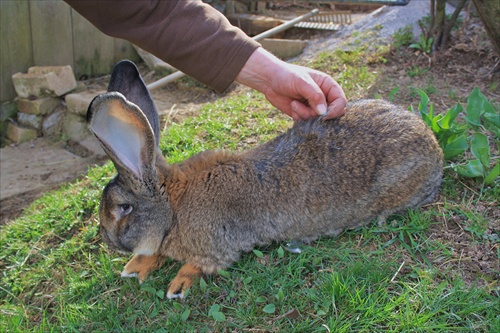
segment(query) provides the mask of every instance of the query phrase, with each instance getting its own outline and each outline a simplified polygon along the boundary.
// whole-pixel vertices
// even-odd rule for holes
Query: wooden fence
[[[91,76],[106,74],[110,73],[114,63],[125,58],[137,61],[139,57],[130,43],[104,35],[68,5],[61,0],[0,0],[0,102],[11,100],[16,96],[11,79],[12,74],[19,72],[26,72],[30,66],[71,65],[77,79],[84,75]]]

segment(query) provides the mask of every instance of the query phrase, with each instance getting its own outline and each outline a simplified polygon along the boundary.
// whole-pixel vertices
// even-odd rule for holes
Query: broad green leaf
[[[276,300],[277,298],[278,302],[282,302],[284,298],[284,293],[282,289],[280,289],[276,295]]]
[[[220,305],[218,304],[213,304],[210,308],[208,314],[210,316],[211,316],[213,312],[218,312],[220,309]]]
[[[445,160],[448,160],[464,152],[468,147],[467,141],[465,137],[466,136],[461,135],[456,139],[445,146],[443,150]]]
[[[422,49],[420,45],[421,44],[415,43],[411,44],[408,46],[411,48],[419,49]]]
[[[499,163],[493,167],[493,168],[484,179],[484,184],[487,185],[488,185],[494,182],[496,178],[498,178],[500,175],[500,163]]]
[[[272,304],[267,304],[263,309],[264,312],[269,314],[273,314],[275,311],[275,305],[271,303]]]
[[[481,133],[475,133],[471,142],[471,151],[473,155],[477,158],[486,169],[489,169],[490,165],[490,149],[488,140],[487,136]]]
[[[253,250],[252,250],[255,255],[260,258],[261,258],[263,257],[263,253],[260,251],[255,249]]]
[[[165,294],[164,290],[159,290],[156,292],[156,296],[161,299],[164,299]]]
[[[458,173],[458,174],[468,178],[472,178],[483,177],[484,175],[484,168],[480,161],[478,160],[471,160],[465,165],[455,165],[451,167]]]
[[[449,109],[447,113],[440,119],[438,123],[441,127],[443,129],[450,129],[452,125],[454,120],[459,113],[463,112],[463,108],[460,103],[456,104],[453,108]]]
[[[226,278],[230,278],[230,273],[224,270],[218,270],[217,273],[221,276]]]
[[[466,108],[466,116],[465,118],[468,123],[475,126],[480,126],[480,117],[484,110],[483,106],[486,99],[486,97],[481,93],[477,87],[475,87],[469,96]]]
[[[483,107],[484,109],[483,118],[490,122],[498,128],[500,128],[500,110],[495,109],[495,107],[485,98]]]
[[[500,113],[487,112],[483,114],[483,118],[498,128],[500,128]]]
[[[282,246],[280,246],[277,251],[278,253],[278,258],[283,258],[284,256],[284,250]]]
[[[259,297],[258,296],[255,300],[255,303],[261,303],[266,302],[266,298],[262,296]]]
[[[184,322],[187,321],[188,318],[190,314],[190,310],[189,308],[187,309],[183,312],[181,316],[181,320]]]
[[[223,322],[227,320],[226,319],[225,315],[221,312],[220,312],[217,311],[212,313],[212,317],[215,321],[219,322]]]
[[[179,311],[183,309],[183,305],[181,303],[177,302],[173,302],[172,305],[175,309]]]
[[[142,284],[144,285],[141,286],[141,290],[145,291],[153,295],[157,294],[156,293],[156,289],[150,286]]]
[[[428,114],[428,110],[429,98],[425,92],[420,89],[416,89],[416,90],[419,94],[421,98],[421,99],[418,106],[419,111],[422,113]]]
[[[200,289],[203,293],[206,292],[207,287],[207,283],[206,282],[203,278],[204,277],[201,277],[199,282],[200,288]]]

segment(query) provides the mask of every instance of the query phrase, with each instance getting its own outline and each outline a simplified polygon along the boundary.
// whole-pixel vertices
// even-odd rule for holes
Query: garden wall
[[[70,65],[73,69],[77,80],[83,76],[94,76],[110,73],[114,63],[125,58],[136,61],[139,57],[131,44],[123,40],[113,38],[106,36],[64,2],[60,0],[18,0],[14,1],[0,1],[0,102],[11,100],[17,96],[12,83],[12,75],[19,72],[25,73],[30,66],[59,66]]]

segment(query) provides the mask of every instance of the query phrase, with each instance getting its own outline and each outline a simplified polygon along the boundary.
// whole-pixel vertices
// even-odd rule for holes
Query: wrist
[[[265,93],[265,92],[271,84],[272,75],[270,73],[276,72],[277,67],[280,66],[280,60],[260,46],[254,51],[245,64],[235,79],[236,82],[243,84],[260,92]]]

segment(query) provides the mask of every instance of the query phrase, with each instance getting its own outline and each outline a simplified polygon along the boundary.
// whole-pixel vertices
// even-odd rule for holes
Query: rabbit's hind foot
[[[184,296],[184,291],[190,288],[193,283],[195,279],[199,278],[202,274],[202,270],[191,264],[187,263],[181,267],[181,268],[174,279],[170,282],[169,287],[167,294],[167,298],[171,299],[178,298],[182,299]]]
[[[121,278],[130,277],[137,277],[139,281],[139,284],[142,284],[145,280],[150,272],[159,268],[164,263],[165,257],[158,255],[148,256],[136,254],[126,265],[123,270],[121,274]]]

